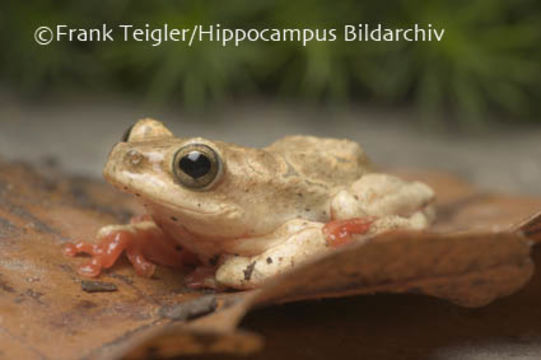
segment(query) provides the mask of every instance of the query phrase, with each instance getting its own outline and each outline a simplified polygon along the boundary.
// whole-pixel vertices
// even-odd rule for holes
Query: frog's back
[[[346,184],[354,181],[370,170],[370,161],[359,144],[353,141],[345,139],[323,138],[311,136],[297,136],[288,136],[276,141],[265,149],[266,150],[281,155],[291,168],[290,171],[294,171],[315,182],[324,182],[330,185],[337,185]]]

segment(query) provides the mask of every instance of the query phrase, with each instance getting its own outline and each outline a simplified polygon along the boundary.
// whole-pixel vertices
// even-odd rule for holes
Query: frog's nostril
[[[141,164],[144,158],[144,157],[141,153],[136,150],[132,149],[133,150],[129,150],[126,154],[126,159],[130,165],[135,166],[137,166]]]

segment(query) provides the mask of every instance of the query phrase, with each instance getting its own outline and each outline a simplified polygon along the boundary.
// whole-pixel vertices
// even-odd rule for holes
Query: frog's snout
[[[139,151],[130,148],[130,146],[126,143],[119,143],[114,145],[110,152],[103,170],[103,175],[107,181],[111,182],[114,186],[120,179],[120,174],[126,170],[131,171],[143,162],[144,156]]]

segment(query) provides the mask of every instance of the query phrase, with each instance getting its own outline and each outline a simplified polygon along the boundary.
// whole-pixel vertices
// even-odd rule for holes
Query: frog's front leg
[[[317,254],[321,254],[330,249],[322,231],[324,223],[295,219],[286,223],[266,238],[272,244],[270,248],[255,256],[235,256],[231,255],[223,257],[215,275],[215,280],[222,286],[239,289],[248,289],[257,287],[268,278],[285,273]]]
[[[174,240],[166,234],[147,216],[133,218],[128,225],[109,225],[101,228],[97,235],[97,243],[79,242],[65,244],[64,253],[69,256],[75,256],[79,254],[87,254],[91,256],[91,260],[79,268],[79,274],[89,277],[97,277],[104,269],[112,267],[124,252],[136,271],[138,275],[149,277],[155,272],[155,264],[177,267],[182,265],[192,254],[187,254],[185,250],[179,251]]]

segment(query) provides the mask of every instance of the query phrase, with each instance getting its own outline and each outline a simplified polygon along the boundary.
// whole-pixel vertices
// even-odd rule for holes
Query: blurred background
[[[137,118],[151,116],[166,122],[178,136],[203,136],[260,147],[283,135],[297,133],[350,138],[360,141],[374,160],[388,167],[430,168],[451,171],[492,190],[541,195],[541,2],[533,0],[391,1],[266,0],[258,1],[176,1],[156,2],[119,0],[96,3],[62,0],[3,1],[0,12],[0,157],[58,164],[73,173],[98,177],[110,147]],[[206,41],[190,48],[181,43],[165,43],[157,47],[135,42],[77,43],[60,42],[41,47],[34,42],[33,31],[43,25],[66,24],[80,28],[96,27],[104,23],[160,26],[166,22],[172,27],[219,24],[234,28],[335,27],[341,29],[344,24],[381,23],[390,27],[405,27],[417,23],[446,28],[443,42],[345,43],[341,41],[303,45],[292,42],[270,43],[258,42],[226,47]]]

